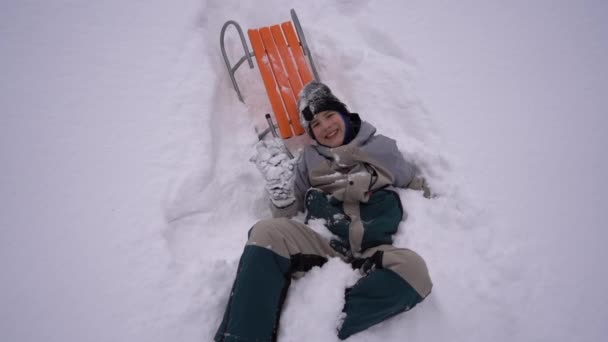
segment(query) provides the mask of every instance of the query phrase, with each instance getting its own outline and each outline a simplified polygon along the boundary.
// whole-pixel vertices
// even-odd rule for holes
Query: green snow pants
[[[279,218],[260,221],[251,229],[248,241],[240,260],[236,276],[222,322],[213,340],[219,342],[254,341],[276,341],[281,310],[293,275],[310,270],[313,266],[321,266],[331,257],[341,257],[324,238],[302,223],[284,218]],[[338,331],[338,338],[344,339],[373,325],[412,308],[428,295],[432,286],[424,261],[415,252],[386,245],[367,250],[364,254],[366,267],[373,266],[369,272],[352,287],[346,290],[344,311],[347,317]]]

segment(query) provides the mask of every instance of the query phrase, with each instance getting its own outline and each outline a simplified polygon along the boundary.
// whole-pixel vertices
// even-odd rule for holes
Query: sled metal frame
[[[285,140],[294,134],[301,135],[304,131],[299,122],[299,112],[296,107],[295,100],[301,88],[313,78],[318,81],[320,80],[315,66],[314,61],[295,10],[290,10],[292,22],[285,22],[279,25],[247,30],[253,49],[253,53],[249,49],[244,34],[239,24],[233,20],[228,20],[222,27],[220,38],[220,44],[222,55],[234,89],[240,101],[245,103],[242,93],[236,80],[235,73],[246,60],[250,69],[253,69],[253,56],[257,63],[282,136]],[[225,48],[225,33],[230,26],[235,26],[245,53],[233,66],[228,57]],[[271,126],[258,136],[262,137],[271,131]],[[293,33],[292,21],[295,28],[295,33]]]

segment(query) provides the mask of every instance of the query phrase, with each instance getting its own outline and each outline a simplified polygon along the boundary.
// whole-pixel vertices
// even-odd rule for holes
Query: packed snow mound
[[[408,217],[395,237],[395,245],[416,250],[427,262],[435,285],[433,294],[415,309],[352,337],[352,341],[400,341],[407,336],[408,341],[428,341],[428,327],[438,320],[459,320],[447,324],[457,324],[464,340],[485,316],[500,314],[504,319],[477,332],[488,339],[497,330],[517,329],[498,293],[510,284],[500,281],[497,272],[512,272],[502,256],[491,255],[491,228],[478,205],[469,200],[450,173],[450,161],[441,153],[441,144],[433,120],[416,93],[412,74],[416,67],[389,35],[372,28],[363,11],[354,11],[351,16],[340,15],[344,4],[313,4],[296,8],[315,58],[321,78],[349,108],[377,126],[379,132],[394,138],[405,156],[421,168],[438,197],[429,201],[418,192],[399,190]],[[210,1],[202,12],[199,30],[202,35],[202,45],[189,51],[205,64],[183,70],[191,77],[206,77],[208,87],[203,90],[207,99],[198,110],[181,110],[175,117],[190,119],[205,143],[196,143],[198,153],[195,164],[182,179],[177,181],[166,206],[168,224],[165,233],[166,242],[173,255],[176,269],[174,276],[191,284],[195,275],[199,284],[180,294],[189,305],[181,320],[185,330],[192,330],[191,340],[210,340],[221,319],[248,230],[256,221],[270,216],[264,190],[264,179],[248,160],[255,152],[256,137],[253,128],[270,109],[258,71],[243,66],[235,75],[245,96],[246,106],[238,101],[218,50],[218,30],[227,19],[237,20],[244,28],[270,24],[287,19],[289,6],[280,1],[269,1],[266,8],[285,8],[282,17],[249,4]],[[350,267],[336,260],[294,282],[289,292],[280,326],[280,339],[288,341],[333,340],[337,340],[335,332],[343,302],[344,289],[354,280]],[[236,34],[227,34],[227,48],[233,60],[239,59],[243,52]],[[181,84],[175,88],[176,93],[199,98],[200,92],[193,92],[190,85]],[[454,331],[433,329],[436,335],[454,338]],[[462,307],[476,307],[465,317],[459,313]]]
[[[243,64],[236,74],[246,105],[238,101],[221,58],[219,38],[223,22],[233,18],[245,29],[288,21],[290,7],[297,10],[322,79],[340,100],[383,133],[395,139],[404,156],[419,166],[437,197],[429,200],[411,189],[398,191],[408,215],[395,238],[395,244],[415,250],[427,261],[434,284],[433,293],[416,308],[352,337],[348,341],[601,341],[608,335],[608,276],[601,271],[607,258],[605,221],[607,182],[605,95],[608,91],[607,1],[594,1],[367,1],[191,0],[105,1],[4,1],[0,12],[0,104],[1,205],[0,226],[0,341],[185,342],[210,341],[222,316],[248,230],[256,221],[270,216],[262,177],[250,159],[256,148],[255,128],[267,126],[263,114],[272,112],[258,71]],[[335,328],[340,324],[344,289],[357,280],[358,274],[335,258],[292,283],[281,321],[280,341],[336,341]],[[226,43],[233,63],[244,54],[237,33],[230,27]],[[321,219],[311,227],[331,239]],[[293,148],[308,137],[286,141]]]

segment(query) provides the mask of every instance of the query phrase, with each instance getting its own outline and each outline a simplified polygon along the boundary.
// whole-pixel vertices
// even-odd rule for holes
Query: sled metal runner
[[[245,102],[235,77],[235,73],[246,60],[252,70],[254,66],[252,57],[255,57],[281,136],[285,139],[305,133],[299,119],[299,111],[297,107],[297,97],[302,88],[313,79],[320,80],[313,59],[298,18],[294,9],[290,10],[293,23],[289,21],[274,25],[248,30],[248,35],[254,52],[249,51],[242,29],[239,24],[231,19],[222,26],[220,42],[223,58],[234,88],[240,101]],[[245,54],[233,66],[228,58],[225,47],[225,37],[226,31],[229,26],[234,26],[238,32]],[[270,127],[259,135],[262,137],[270,131]]]

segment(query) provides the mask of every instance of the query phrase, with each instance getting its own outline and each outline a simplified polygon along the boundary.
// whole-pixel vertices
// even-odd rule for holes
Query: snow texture
[[[331,233],[331,232],[327,227],[327,221],[324,219],[320,218],[316,218],[312,217],[314,218],[310,218],[308,222],[308,226],[326,240],[329,241],[334,239],[338,239],[339,241],[339,237],[338,237]]]
[[[313,114],[318,112],[317,108],[323,105],[328,100],[339,102],[339,100],[332,94],[330,90],[327,86],[323,84],[318,82],[312,81],[303,88],[298,96],[298,106],[300,111],[304,110],[308,106]]]
[[[327,85],[313,80],[302,88],[298,96],[298,103],[297,103],[299,111],[302,112],[308,107],[310,114],[316,114],[328,108],[328,102],[337,103],[341,109],[340,111],[346,110],[345,106],[340,101],[331,91]],[[304,128],[308,129],[311,119],[300,114],[300,121]],[[310,121],[306,120],[310,119]]]
[[[280,138],[264,139],[255,145],[255,155],[249,160],[254,163],[266,181],[265,187],[270,199],[276,206],[281,208],[292,204],[295,200],[293,189],[295,166],[298,160],[298,154],[290,158],[286,147]]]
[[[218,38],[223,23],[231,18],[247,29],[289,20],[289,8],[296,8],[322,80],[354,112],[397,141],[405,156],[420,166],[437,198],[426,200],[419,191],[399,190],[409,218],[400,225],[394,244],[415,250],[427,261],[435,287],[431,295],[416,308],[354,336],[348,341],[485,341],[604,341],[608,335],[608,298],[606,200],[608,174],[605,97],[608,92],[607,54],[608,4],[604,1],[365,1],[194,0],[104,1],[4,1],[0,6],[0,158],[3,167],[0,176],[0,340],[26,342],[105,341],[210,341],[221,319],[248,231],[258,220],[269,217],[264,178],[249,160],[256,146],[255,126],[265,126],[264,114],[271,111],[259,73],[245,64],[235,73],[247,105],[237,99],[221,57]],[[280,341],[336,341],[335,328],[340,324],[344,289],[357,281],[359,274],[336,258],[293,282],[284,308],[279,335]],[[236,30],[229,28],[226,45],[233,64],[244,54]]]

